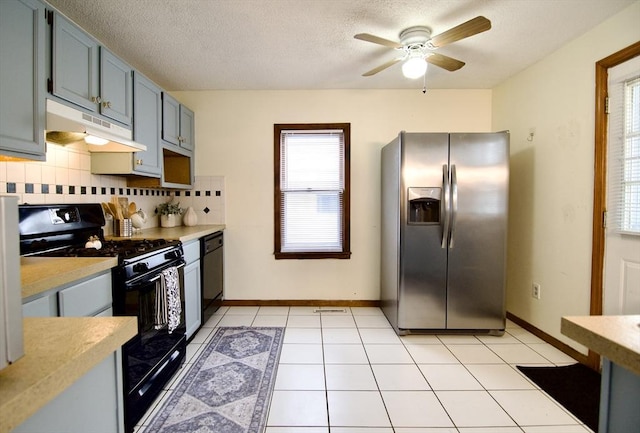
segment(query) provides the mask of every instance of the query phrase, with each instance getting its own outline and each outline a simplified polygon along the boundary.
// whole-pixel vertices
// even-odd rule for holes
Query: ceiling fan
[[[404,60],[403,73],[407,78],[418,78],[424,76],[428,63],[450,71],[455,71],[463,67],[465,63],[459,60],[434,52],[437,49],[449,44],[491,29],[491,21],[481,15],[472,19],[435,36],[431,37],[431,31],[428,27],[422,26],[409,27],[400,33],[400,42],[396,42],[366,33],[355,34],[354,38],[388,47],[400,51],[402,55],[362,74],[364,76],[371,76]]]

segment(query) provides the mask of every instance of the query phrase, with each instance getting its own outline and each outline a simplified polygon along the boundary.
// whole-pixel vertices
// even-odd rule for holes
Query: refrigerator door
[[[490,134],[483,133],[451,134],[450,139],[451,192],[452,212],[449,246],[447,317],[447,329],[466,329],[505,330],[505,274],[509,165],[509,136],[507,132]]]
[[[446,285],[447,249],[442,247],[442,237],[447,214],[444,204],[444,198],[446,187],[443,183],[443,167],[446,174],[448,166],[448,134],[434,134],[402,133],[401,137],[400,234],[400,277],[398,315],[398,329],[443,329],[446,324]]]

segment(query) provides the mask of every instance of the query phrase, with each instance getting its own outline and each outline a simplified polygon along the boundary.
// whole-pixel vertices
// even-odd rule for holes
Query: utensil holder
[[[127,218],[125,219],[114,219],[114,236],[119,237],[132,237],[132,224],[131,219]]]

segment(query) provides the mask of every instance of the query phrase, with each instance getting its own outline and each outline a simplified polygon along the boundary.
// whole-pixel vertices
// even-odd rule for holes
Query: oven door
[[[186,329],[184,309],[184,261],[180,260],[154,272],[155,275],[148,275],[131,283],[125,284],[124,291],[120,290],[120,298],[115,315],[138,316],[138,334],[123,346],[123,364],[125,400],[125,430],[130,431],[135,424],[144,414],[150,405],[184,360],[186,349]],[[178,268],[181,304],[180,325],[170,333],[166,324],[158,329],[155,323],[156,309],[156,294],[159,287],[160,271],[174,265]]]

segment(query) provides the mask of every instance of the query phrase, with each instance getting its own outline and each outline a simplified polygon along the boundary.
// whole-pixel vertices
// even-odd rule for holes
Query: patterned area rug
[[[144,433],[260,433],[264,431],[269,404],[274,384],[285,328],[267,327],[224,327],[219,329],[184,376],[174,391],[154,417]]]

